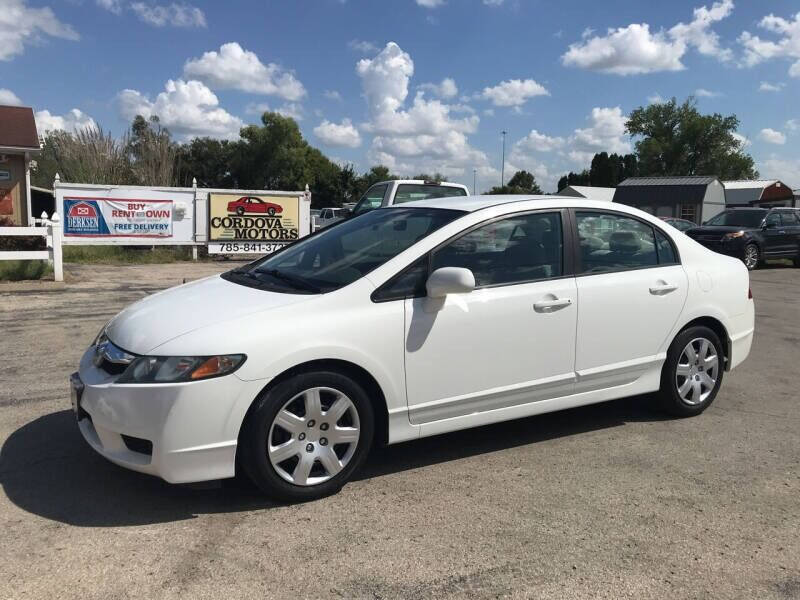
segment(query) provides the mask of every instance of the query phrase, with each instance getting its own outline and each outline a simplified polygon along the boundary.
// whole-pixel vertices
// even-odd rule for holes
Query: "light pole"
[[[505,143],[507,131],[503,130],[502,132],[502,152],[501,175],[501,187],[505,186],[504,185],[504,175],[505,157],[504,159],[505,153]]]
[[[473,170],[473,195],[477,195],[476,184],[476,178],[477,170],[475,167]]]

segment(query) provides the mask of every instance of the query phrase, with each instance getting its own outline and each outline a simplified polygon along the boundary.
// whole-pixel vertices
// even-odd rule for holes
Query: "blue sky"
[[[0,102],[34,106],[40,131],[97,124],[119,135],[135,113],[158,114],[179,140],[198,135],[233,138],[242,124],[257,122],[264,107],[296,116],[307,139],[337,161],[354,163],[359,171],[381,162],[401,174],[440,171],[450,179],[470,184],[476,171],[479,191],[500,182],[501,131],[506,129],[506,176],[520,167],[534,172],[546,191],[553,189],[560,174],[586,167],[594,151],[630,151],[632,142],[623,129],[628,112],[655,99],[696,95],[701,111],[739,115],[741,134],[763,177],[779,177],[800,188],[800,2],[784,0],[673,1],[669,2],[504,0],[365,0],[168,2],[164,0],[0,0]]]

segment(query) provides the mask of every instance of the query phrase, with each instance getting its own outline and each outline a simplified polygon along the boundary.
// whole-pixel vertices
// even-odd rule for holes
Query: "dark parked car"
[[[679,230],[684,232],[689,229],[697,227],[697,223],[683,219],[672,217],[662,217],[663,221]]]
[[[726,210],[712,218],[702,226],[689,229],[685,233],[709,249],[741,259],[749,270],[757,268],[765,259],[780,258],[792,258],[796,267],[800,265],[800,210],[792,208],[737,208]]]

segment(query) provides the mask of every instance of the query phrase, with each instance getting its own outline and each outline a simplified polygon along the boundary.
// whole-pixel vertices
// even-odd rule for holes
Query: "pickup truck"
[[[467,186],[454,183],[417,180],[393,180],[374,184],[367,190],[351,212],[352,216],[357,216],[378,208],[418,200],[447,197],[462,197],[470,195]]]

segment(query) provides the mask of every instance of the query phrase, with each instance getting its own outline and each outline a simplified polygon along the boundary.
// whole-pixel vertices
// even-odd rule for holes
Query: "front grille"
[[[122,434],[121,435],[123,441],[128,449],[134,452],[150,456],[152,456],[153,446],[151,441]]]

